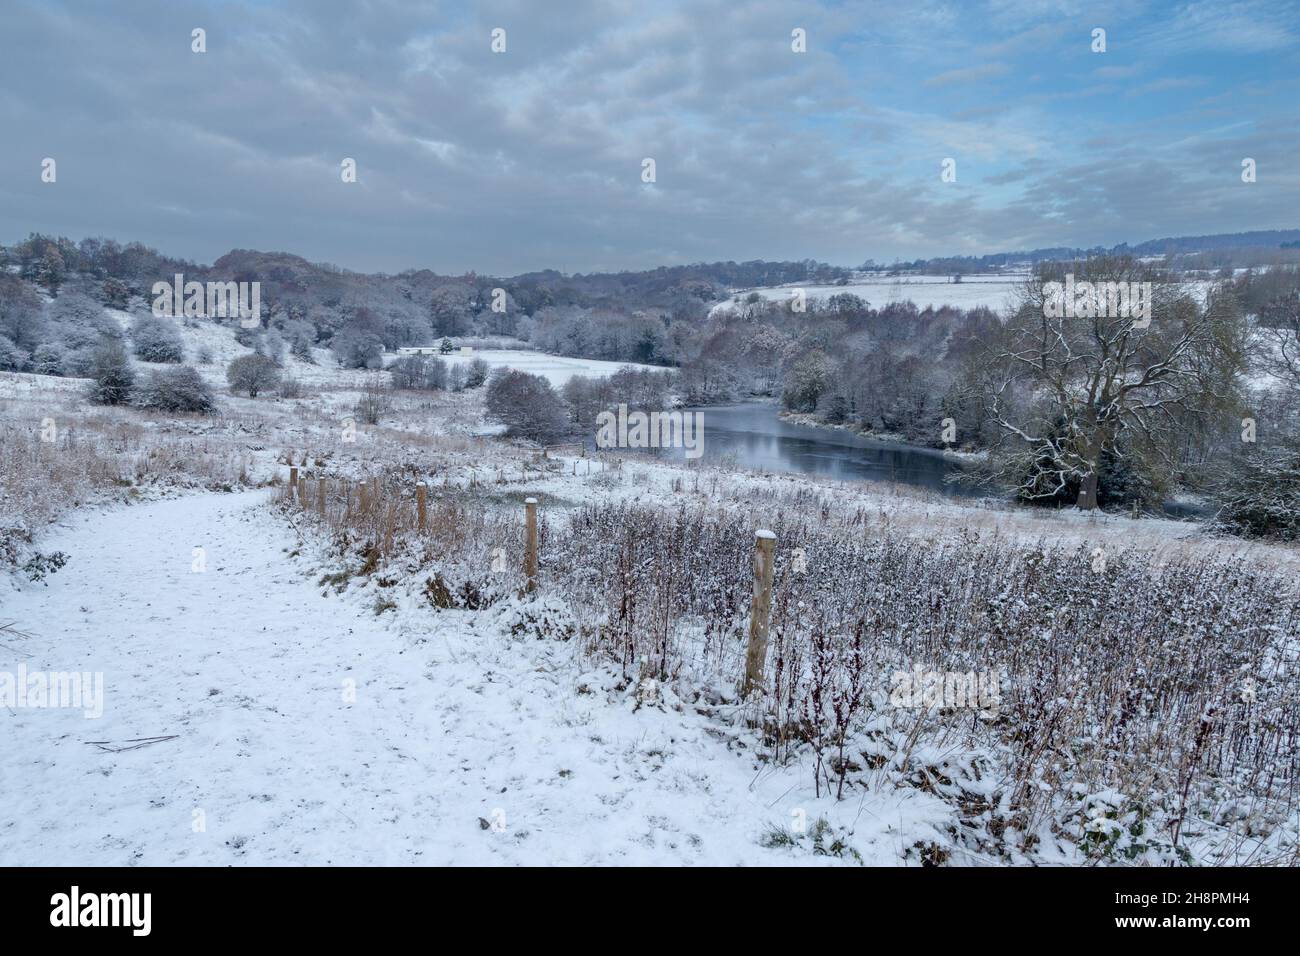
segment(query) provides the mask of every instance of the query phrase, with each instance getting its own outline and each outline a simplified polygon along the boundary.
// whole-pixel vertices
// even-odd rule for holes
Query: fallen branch
[[[120,745],[110,741],[88,741],[87,744],[95,745],[105,752],[119,753],[178,738],[179,734],[162,736],[128,739]]]

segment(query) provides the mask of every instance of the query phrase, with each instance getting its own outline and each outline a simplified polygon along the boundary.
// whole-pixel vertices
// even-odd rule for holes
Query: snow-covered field
[[[877,309],[891,303],[910,300],[920,309],[941,307],[945,305],[968,309],[983,306],[999,311],[1010,303],[1017,287],[1024,282],[1025,275],[1011,274],[962,276],[962,282],[953,282],[950,276],[901,276],[895,277],[858,274],[847,285],[788,285],[735,291],[733,297],[715,308],[734,307],[737,300],[743,300],[752,291],[770,301],[786,301],[794,295],[796,289],[802,289],[806,298],[824,300],[838,294],[848,293],[858,296]]]
[[[493,368],[504,367],[546,377],[554,387],[559,388],[574,376],[605,377],[625,367],[660,370],[657,367],[626,363],[551,355],[543,352],[500,349],[474,350],[469,356],[456,352],[443,357],[448,363],[465,365],[477,358],[481,359]]]
[[[986,307],[999,312],[1012,305],[1028,274],[1014,273],[964,275],[959,283],[950,276],[922,275],[892,276],[858,273],[846,285],[807,285],[791,284],[733,291],[732,297],[714,306],[715,310],[737,308],[750,293],[756,293],[767,301],[788,301],[800,288],[807,299],[825,300],[837,294],[849,293],[858,296],[876,310],[896,302],[911,301],[921,310],[949,306],[968,310],[979,307]],[[1214,283],[1207,280],[1192,280],[1183,284],[1201,302]]]
[[[483,359],[491,368],[506,367],[546,377],[557,389],[575,375],[594,377],[608,376],[624,367],[659,370],[653,366],[551,355],[542,352],[519,349],[474,348],[467,354],[458,351],[438,356],[451,365],[467,365],[476,359]],[[235,358],[253,353],[253,349],[239,344],[234,338],[234,324],[203,320],[192,323],[176,322],[184,345],[188,362],[196,366],[204,378],[219,389],[226,389],[226,368]],[[329,349],[315,348],[313,352],[314,362],[305,362],[290,354],[284,355],[285,375],[308,387],[362,389],[375,374],[365,369],[342,369]],[[129,313],[108,308],[107,312],[126,332],[130,329],[133,318]],[[211,356],[211,363],[195,364],[202,350]],[[390,352],[382,356],[386,365],[400,357],[400,353]],[[139,363],[143,368],[151,367],[149,363]]]

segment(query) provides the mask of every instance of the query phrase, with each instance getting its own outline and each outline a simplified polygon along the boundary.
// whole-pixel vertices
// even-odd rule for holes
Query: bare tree
[[[1293,292],[1288,296],[1275,298],[1261,309],[1257,326],[1258,359],[1260,367],[1279,380],[1293,392],[1300,394],[1300,292]]]
[[[1129,258],[1099,257],[1081,263],[1044,265],[1026,284],[1018,307],[985,349],[985,398],[990,418],[1006,439],[999,475],[1013,480],[1023,498],[1052,498],[1077,481],[1077,507],[1096,509],[1103,455],[1121,458],[1140,447],[1174,464],[1167,452],[1171,438],[1187,423],[1233,405],[1244,352],[1244,327],[1239,309],[1227,294],[1216,295],[1202,308],[1177,285],[1144,264]]]
[[[546,378],[511,369],[499,369],[489,378],[485,403],[488,415],[507,426],[508,435],[544,442],[555,441],[565,436],[569,429],[568,415],[563,401]]]
[[[380,376],[376,375],[368,379],[355,408],[356,415],[364,424],[373,425],[378,423],[383,415],[387,414],[391,410],[392,404],[389,390]]]

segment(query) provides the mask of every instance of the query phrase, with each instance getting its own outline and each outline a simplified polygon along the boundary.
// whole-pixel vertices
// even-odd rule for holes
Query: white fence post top
[[[538,499],[534,497],[529,497],[525,499],[525,504],[531,504],[535,505],[538,503]]]
[[[764,529],[758,529],[755,534],[757,539],[768,539],[775,540],[776,536],[774,532]]]

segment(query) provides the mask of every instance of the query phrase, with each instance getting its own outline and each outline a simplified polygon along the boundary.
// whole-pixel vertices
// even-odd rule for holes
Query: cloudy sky
[[[11,243],[31,231],[137,240],[206,263],[233,247],[288,251],[359,270],[513,273],[544,268],[581,272],[718,260],[815,258],[843,265],[902,257],[1136,241],[1164,236],[1300,226],[1300,4],[1286,0],[1085,3],[1066,0],[783,2],[776,0],[563,0],[276,2],[5,2],[0,9],[0,242]],[[343,183],[339,164],[356,159],[357,183]],[[1257,183],[1240,181],[1245,156],[1257,163]],[[44,158],[56,160],[57,182],[40,181]],[[194,28],[205,29],[207,53],[191,52]],[[956,160],[956,182],[941,181],[943,159]],[[806,53],[792,51],[793,30],[806,31]],[[654,158],[656,183],[641,181],[645,158]],[[491,50],[493,29],[505,30],[505,53]],[[1092,52],[1095,28],[1105,29],[1106,52]]]

